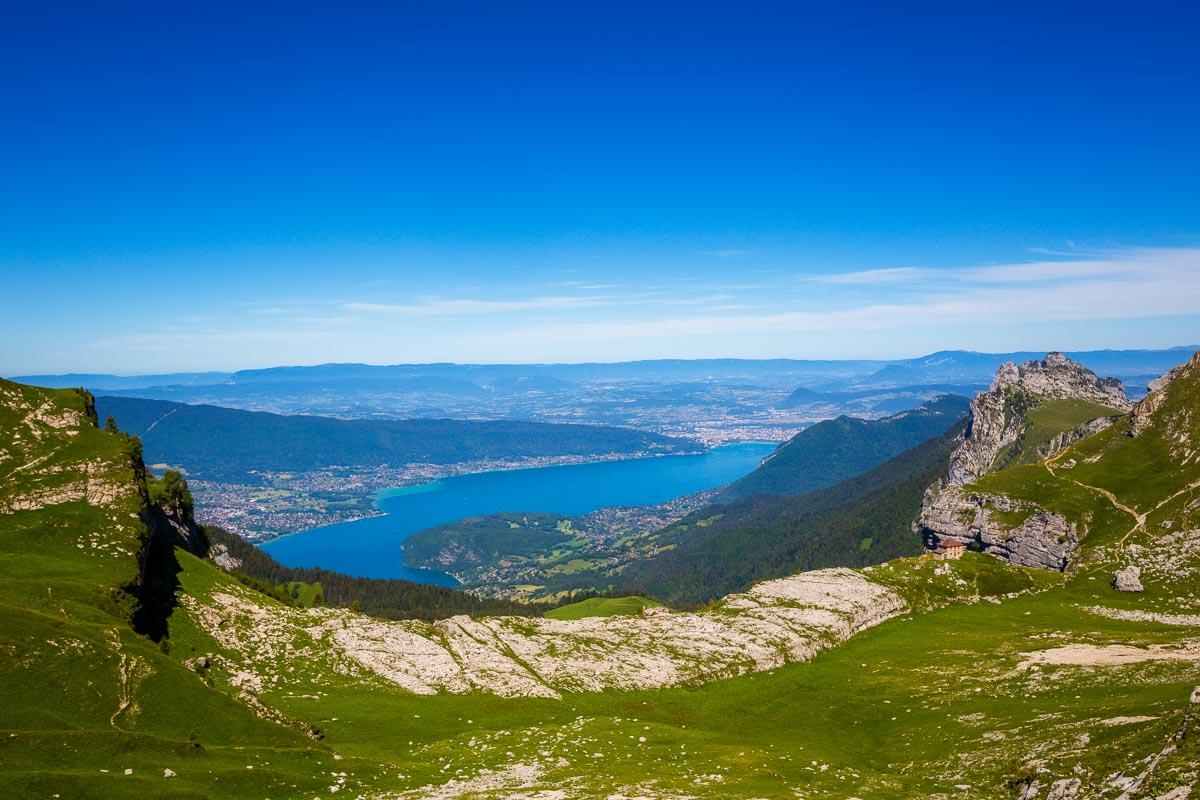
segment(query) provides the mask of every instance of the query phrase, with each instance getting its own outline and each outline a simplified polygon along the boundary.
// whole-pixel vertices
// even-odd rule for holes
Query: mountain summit
[[[1064,430],[1052,431],[1052,439],[1044,440],[1047,432],[1075,423],[1072,427],[1087,424],[1093,420],[1128,411],[1132,406],[1120,381],[1109,378],[1102,379],[1082,365],[1057,352],[1051,352],[1042,360],[1029,361],[1019,366],[1009,361],[999,367],[989,389],[973,398],[970,408],[970,423],[962,445],[952,456],[948,478],[950,484],[963,484],[1016,460],[1051,455],[1050,448],[1060,448],[1071,440]]]
[[[1044,497],[1055,497],[1041,486],[1046,477],[1057,477],[1061,470],[1083,469],[1079,457],[1067,457],[1067,449],[1084,439],[1104,441],[1106,450],[1089,459],[1088,465],[1119,463],[1128,438],[1124,433],[1143,434],[1155,431],[1175,442],[1192,441],[1190,416],[1165,418],[1163,408],[1173,407],[1170,398],[1187,392],[1185,377],[1197,374],[1197,357],[1152,384],[1151,393],[1135,407],[1127,398],[1119,381],[1102,378],[1060,354],[1052,352],[1046,359],[1021,365],[1005,364],[998,371],[990,389],[972,400],[970,423],[962,441],[952,456],[946,480],[930,488],[914,528],[932,548],[952,539],[1017,564],[1065,571],[1094,521],[1071,513],[1068,508],[1048,509]],[[1074,484],[1098,495],[1112,496],[1112,489],[1071,479]],[[1163,461],[1155,454],[1139,453],[1149,464]],[[1120,506],[1143,525],[1144,521],[1136,512]],[[1114,425],[1123,418],[1128,424]]]

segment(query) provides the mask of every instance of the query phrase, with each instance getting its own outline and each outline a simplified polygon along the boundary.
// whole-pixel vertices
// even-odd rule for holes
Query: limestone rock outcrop
[[[1064,571],[1078,542],[1078,534],[1073,524],[1062,515],[1048,511],[1034,504],[1017,501],[1009,497],[971,492],[959,486],[935,487],[926,494],[925,503],[915,526],[922,534],[928,547],[935,548],[944,540],[956,539],[970,543],[971,547],[1015,564]]]
[[[232,554],[225,544],[215,544],[210,547],[209,554],[212,561],[223,570],[230,571],[240,568],[243,562]]]
[[[1060,353],[1051,352],[1042,361],[1031,361],[1019,366],[1010,362],[1000,366],[989,389],[971,400],[969,427],[951,457],[946,480],[929,488],[914,528],[929,547],[937,547],[945,538],[967,541],[971,549],[980,550],[1019,565],[1065,570],[1080,537],[1074,525],[1062,515],[1011,498],[968,491],[967,486],[979,478],[1010,463],[1020,447],[1036,447],[1037,459],[1049,458],[1071,444],[1112,425],[1112,417],[1100,416],[1036,444],[1024,442],[1028,412],[1051,400],[1078,400],[1092,403],[1117,413],[1133,408],[1120,381],[1100,377]]]
[[[1112,586],[1115,590],[1123,592],[1143,592],[1144,588],[1140,580],[1141,574],[1140,569],[1136,566],[1128,566],[1114,573],[1112,581]]]
[[[779,667],[786,663],[807,660],[859,632],[909,610],[901,595],[853,570],[840,568],[808,572],[759,584],[744,593],[728,596],[712,610],[676,614],[660,608],[641,615],[563,620],[517,617],[453,617],[433,623],[379,620],[338,609],[266,608],[250,590],[218,591],[204,604],[186,595],[182,600],[199,624],[229,650],[245,654],[247,662],[236,667],[265,684],[273,681],[272,674],[292,666],[297,638],[310,637],[314,645],[302,651],[330,657],[338,671],[380,677],[416,694],[487,692],[505,697],[526,696],[557,698],[572,692],[647,689],[694,683]]]
[[[1101,379],[1088,369],[1059,353],[1050,353],[1042,361],[1031,361],[1019,366],[1010,361],[999,368],[989,389],[976,396],[971,402],[969,426],[962,444],[952,456],[948,477],[950,484],[965,484],[987,473],[1005,448],[1017,442],[1025,431],[1025,413],[1043,399],[1075,399],[1093,402],[1121,412],[1129,410],[1132,406],[1120,381],[1109,378]],[[1091,432],[1084,430],[1075,435],[1067,435],[1051,445],[1060,448]]]

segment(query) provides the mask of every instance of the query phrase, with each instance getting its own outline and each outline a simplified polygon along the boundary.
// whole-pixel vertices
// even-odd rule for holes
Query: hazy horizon
[[[299,369],[332,366],[361,366],[382,368],[404,366],[420,367],[445,365],[457,367],[519,367],[523,366],[544,367],[600,365],[617,365],[643,362],[650,363],[662,361],[785,361],[809,362],[830,361],[899,362],[918,359],[941,353],[967,353],[977,355],[1006,355],[1011,353],[1088,352],[1186,351],[1200,349],[1200,345],[1176,344],[1162,347],[1138,348],[1098,348],[1076,349],[1054,348],[1025,348],[1017,350],[995,351],[967,350],[959,348],[949,348],[893,358],[856,357],[840,359],[826,359],[782,356],[778,357],[742,357],[708,356],[692,358],[651,358],[614,361],[568,361],[488,362],[442,361],[376,363],[355,361],[300,363],[285,363],[244,367],[236,369],[214,369],[155,371],[125,371],[65,370],[61,372],[25,373],[10,372],[0,373],[0,377],[12,378],[19,377],[81,375],[109,375],[122,378],[147,377],[158,375],[220,375],[277,369]]]

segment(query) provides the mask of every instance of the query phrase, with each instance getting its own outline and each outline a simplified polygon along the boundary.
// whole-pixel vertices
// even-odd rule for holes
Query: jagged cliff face
[[[953,538],[972,543],[975,548],[1014,564],[1059,570],[1065,570],[1080,539],[1075,526],[1062,515],[1045,510],[1034,504],[1017,500],[1001,495],[973,492],[964,487],[950,485],[930,488],[917,525],[924,535],[928,546],[935,547],[944,539]]]
[[[950,484],[965,484],[991,471],[1004,451],[1018,443],[1027,429],[1027,415],[1029,410],[1048,400],[1073,400],[1096,404],[1118,413],[1128,412],[1132,406],[1120,381],[1111,378],[1101,379],[1088,369],[1059,353],[1049,353],[1043,361],[1031,361],[1019,366],[1009,362],[999,368],[989,390],[978,395],[971,402],[970,423],[963,443],[952,456],[948,477]],[[1045,452],[1039,454],[1044,457],[1103,426],[1102,416],[1088,422],[1083,430],[1062,432]]]
[[[1019,366],[1008,362],[1000,367],[990,388],[972,399],[968,430],[952,456],[945,483],[930,488],[914,528],[932,548],[946,539],[960,539],[975,548],[1016,564],[1065,571],[1080,540],[1080,533],[1066,518],[1029,503],[970,490],[970,483],[989,473],[1014,463],[1046,460],[1081,439],[1109,427],[1118,416],[1133,408],[1119,380],[1102,378],[1060,353],[1050,353],[1043,361],[1031,361]],[[1051,418],[1057,429],[1043,424],[1033,431],[1039,412]]]

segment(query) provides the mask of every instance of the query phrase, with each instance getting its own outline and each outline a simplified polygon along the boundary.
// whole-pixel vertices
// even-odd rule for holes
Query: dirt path
[[[1103,496],[1116,508],[1134,518],[1134,524],[1121,538],[1118,543],[1119,548],[1124,552],[1125,544],[1129,537],[1139,530],[1146,532],[1146,523],[1148,516],[1162,508],[1183,494],[1200,488],[1200,480],[1194,481],[1165,498],[1144,512],[1139,512],[1135,509],[1122,503],[1113,492],[1102,487],[1094,486],[1061,474],[1054,470],[1053,465],[1065,454],[1065,450],[1057,455],[1043,462],[1043,466],[1052,477],[1070,482],[1084,489]]]
[[[1134,524],[1121,538],[1118,545],[1123,551],[1126,540],[1136,531],[1145,529],[1147,516],[1163,504],[1160,503],[1149,511],[1141,513],[1121,502],[1114,493],[1102,487],[1093,486],[1055,472],[1052,465],[1060,456],[1056,456],[1043,462],[1043,466],[1052,477],[1070,482],[1084,489],[1105,497],[1114,507],[1134,518]]]

